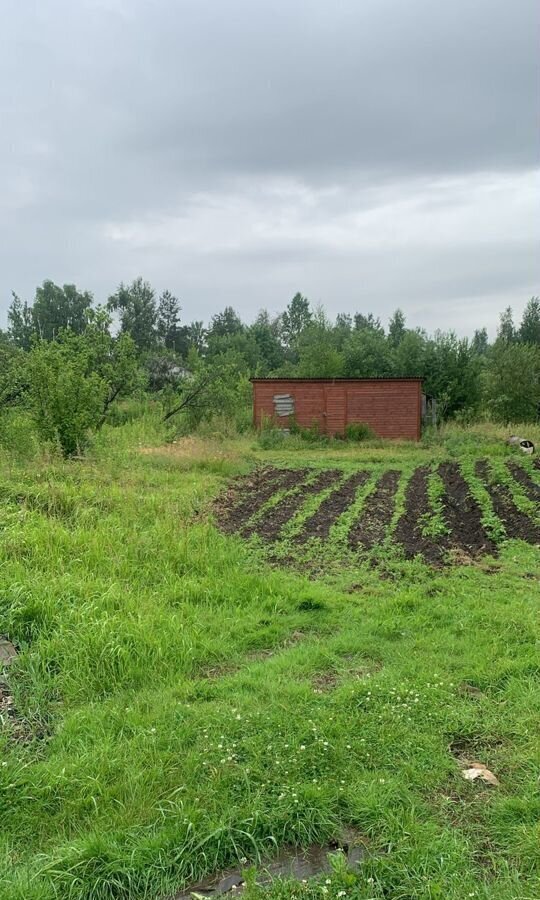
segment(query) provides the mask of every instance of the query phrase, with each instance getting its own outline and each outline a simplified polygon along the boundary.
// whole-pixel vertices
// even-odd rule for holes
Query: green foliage
[[[157,395],[167,411],[201,382],[213,381],[213,391],[201,390],[182,412],[182,430],[200,428],[205,418],[210,429],[212,420],[230,416],[236,430],[245,428],[250,418],[248,378],[255,376],[331,378],[421,377],[427,394],[436,398],[439,419],[472,422],[491,416],[497,421],[536,420],[538,413],[537,367],[534,349],[540,347],[540,300],[534,296],[527,304],[519,328],[515,326],[511,308],[503,311],[497,342],[490,347],[486,328],[476,330],[473,340],[459,338],[453,331],[428,335],[421,329],[408,329],[402,309],[396,309],[389,321],[387,334],[379,318],[371,312],[340,314],[331,322],[322,308],[312,309],[309,300],[298,292],[281,315],[272,317],[262,309],[252,324],[245,324],[231,306],[213,316],[208,327],[201,321],[182,324],[179,299],[166,289],[158,299],[151,285],[139,277],[128,285],[122,283],[104,308],[92,306],[92,295],[71,285],[60,287],[47,279],[36,291],[33,304],[23,303],[15,293],[8,314],[8,332],[0,335],[0,402],[7,406],[28,404],[28,362],[35,342],[64,342],[63,334],[84,337],[89,368],[82,365],[87,378],[91,371],[108,386],[99,428],[116,399],[140,393],[145,388]],[[120,337],[112,338],[112,312],[119,314]],[[503,360],[504,348],[534,348],[510,354]]]
[[[345,429],[345,436],[347,440],[359,442],[371,439],[375,436],[373,431],[367,423],[361,422],[350,422]]]
[[[91,371],[91,354],[77,345],[76,340],[67,339],[61,342],[39,342],[33,348],[28,358],[29,401],[41,439],[46,442],[59,445],[66,456],[72,455],[82,450],[86,445],[90,431],[96,427],[102,414],[107,395],[107,384],[96,371]]]
[[[249,330],[257,346],[257,369],[256,374],[263,377],[278,369],[284,363],[284,350],[281,344],[279,334],[279,319],[272,320],[266,310],[262,310]]]
[[[388,335],[388,339],[391,346],[395,348],[399,347],[407,332],[405,325],[405,317],[402,310],[397,308],[389,322]]]
[[[297,436],[307,443],[317,443],[322,440],[326,442],[328,441],[328,437],[326,435],[322,435],[318,421],[315,419],[309,427],[304,427],[298,424],[296,420],[291,416],[289,423],[289,429],[291,434]]]
[[[460,339],[452,332],[447,333],[436,333],[434,339],[427,342],[422,374],[425,381],[425,389],[428,394],[437,398],[439,411],[445,417],[452,417],[459,409],[476,407],[480,401],[480,381],[479,377],[482,363],[467,339]]]
[[[46,341],[55,340],[63,330],[68,329],[79,335],[85,330],[93,301],[92,293],[80,292],[75,285],[65,284],[62,288],[50,280],[46,280],[36,290],[33,306],[23,303],[17,295],[13,293],[13,302],[8,312],[9,332],[15,344],[25,350],[29,349],[33,338]]]
[[[514,323],[512,310],[509,305],[501,314],[497,337],[499,342],[505,344],[512,344],[516,339],[517,335]]]
[[[154,291],[150,284],[139,277],[128,286],[121,283],[115,294],[110,296],[107,304],[110,311],[119,311],[121,329],[122,333],[129,335],[140,352],[151,349],[155,345],[157,337],[157,310]]]
[[[302,377],[340,377],[343,373],[343,357],[338,349],[334,329],[323,312],[320,308],[315,315],[298,337],[296,344],[298,357],[297,374]]]
[[[158,343],[168,351],[181,357],[185,357],[189,349],[189,340],[188,327],[180,325],[180,316],[181,308],[178,300],[170,291],[166,290],[160,296],[157,310],[156,329]]]
[[[251,424],[251,400],[252,390],[245,361],[241,355],[230,350],[216,357],[211,366],[192,350],[188,357],[188,367],[190,374],[181,382],[179,390],[164,395],[164,402],[168,412],[178,408],[178,413],[171,421],[174,428],[183,433],[198,429],[203,421],[221,417],[228,418],[242,427],[248,419]]]
[[[268,450],[273,450],[281,448],[289,438],[282,428],[277,427],[275,423],[272,419],[263,419],[257,437],[258,444],[261,449]]]
[[[13,293],[13,299],[8,311],[8,334],[15,346],[24,350],[29,350],[31,345],[34,329],[31,307],[25,302],[23,303],[17,294]]]
[[[419,331],[415,330],[407,330],[401,338],[399,343],[395,348],[393,354],[393,374],[398,377],[415,377],[422,376],[426,370],[427,342],[426,335]]]
[[[103,317],[96,316],[96,321],[87,327],[83,336],[70,331],[61,332],[58,340],[52,342],[38,341],[25,356],[24,377],[27,382],[24,400],[35,420],[38,433],[42,441],[59,446],[66,457],[81,452],[85,447],[91,434],[105,422],[112,403],[136,390],[141,378],[134,343],[128,335],[122,334],[114,340],[103,326]]]
[[[323,560],[316,579],[264,562],[244,540],[221,535],[203,515],[206,503],[224,489],[230,476],[246,472],[255,460],[283,465],[284,451],[254,451],[252,439],[223,443],[186,441],[175,447],[155,447],[156,430],[138,420],[100,432],[100,457],[87,462],[33,460],[27,468],[0,467],[2,511],[0,630],[18,645],[20,657],[6,674],[18,716],[2,722],[0,894],[3,900],[138,900],[171,897],[226,867],[249,867],[247,895],[254,900],[350,900],[413,898],[512,900],[540,896],[538,870],[537,726],[539,701],[536,610],[530,591],[540,574],[537,549],[514,541],[495,562],[432,571],[413,564],[384,570],[356,561],[354,569],[328,572]],[[353,869],[336,853],[327,872],[304,883],[283,878],[257,887],[253,869],[288,845],[305,848],[340,837],[344,828],[356,830],[364,854]],[[362,456],[377,476],[388,467],[406,468],[444,456],[445,443],[428,448],[386,445]],[[359,449],[343,444],[297,451],[297,465],[335,465],[357,472]],[[488,766],[501,780],[499,789],[464,781],[453,747]],[[478,434],[451,427],[442,431],[461,435],[464,452],[478,446]],[[493,443],[504,432],[489,426]]]
[[[484,326],[484,328],[475,330],[472,342],[472,348],[475,353],[480,356],[484,356],[487,354],[489,347],[489,342],[487,330]]]
[[[0,410],[21,403],[28,388],[28,379],[26,369],[27,354],[12,343],[2,343],[0,347]]]
[[[540,401],[540,345],[510,343],[498,341],[490,354],[485,376],[485,398],[488,409],[495,421],[506,423],[521,421],[532,422],[537,420]]]
[[[393,366],[390,349],[384,335],[380,330],[370,327],[362,327],[354,331],[344,344],[343,355],[343,375],[347,377],[373,377],[388,376],[393,374]]]
[[[241,333],[245,329],[240,318],[232,307],[228,306],[221,313],[215,314],[212,318],[208,334],[208,338],[225,337]]]
[[[519,337],[522,342],[531,344],[540,345],[540,298],[536,297],[532,297],[528,302],[525,308],[522,319],[519,331]]]
[[[0,446],[18,460],[30,460],[37,455],[39,446],[34,419],[27,410],[15,408],[9,408],[0,413]]]
[[[309,300],[300,293],[297,292],[281,316],[281,331],[284,344],[288,351],[292,354],[292,358],[296,358],[297,343],[303,331],[310,325],[312,318]]]

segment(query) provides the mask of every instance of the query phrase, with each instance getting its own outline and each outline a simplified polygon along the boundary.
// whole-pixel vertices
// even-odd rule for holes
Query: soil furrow
[[[304,485],[296,492],[287,495],[273,507],[267,513],[255,526],[252,533],[255,533],[264,540],[269,542],[277,540],[284,525],[293,517],[303,504],[307,496],[317,493],[330,486],[343,475],[342,470],[323,470],[312,482]]]
[[[279,490],[292,486],[305,477],[309,469],[275,469],[271,467],[261,469],[256,469],[250,476],[243,476],[235,482],[225,495],[218,499],[214,508],[220,529],[226,533],[236,533],[271,496]]]
[[[489,479],[489,467],[486,459],[476,463],[475,472],[484,485],[491,499],[495,513],[504,525],[508,537],[520,539],[532,544],[540,543],[540,528],[523,512],[515,505],[510,492],[506,485],[491,483]]]
[[[396,543],[401,545],[407,558],[412,558],[419,554],[423,556],[426,561],[434,565],[441,565],[444,560],[444,556],[450,545],[447,535],[439,535],[435,538],[422,533],[423,517],[430,513],[431,509],[428,496],[427,485],[429,466],[421,466],[415,470],[407,486],[405,498],[405,512],[398,521],[394,536]]]
[[[374,492],[367,497],[364,507],[359,517],[352,527],[349,536],[349,546],[355,550],[359,545],[365,550],[370,550],[384,540],[387,528],[391,521],[394,509],[394,500],[400,478],[400,472],[396,470],[389,470],[383,474],[378,481]]]
[[[486,553],[492,554],[496,552],[496,545],[488,536],[482,524],[482,516],[480,506],[470,493],[468,485],[460,471],[459,465],[455,462],[445,462],[440,465],[438,471],[446,489],[442,500],[444,518],[451,531],[450,542],[474,557]]]
[[[525,470],[517,463],[509,461],[507,465],[515,481],[517,481],[524,491],[526,495],[531,501],[536,503],[540,502],[540,485],[536,484]]]
[[[367,482],[370,474],[364,470],[354,474],[328,496],[310,518],[306,520],[302,531],[297,538],[298,543],[303,543],[312,538],[326,539],[333,524],[354,501],[358,488]]]

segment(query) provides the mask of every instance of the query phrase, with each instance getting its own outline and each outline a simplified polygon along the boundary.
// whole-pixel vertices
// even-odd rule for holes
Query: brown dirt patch
[[[429,466],[421,466],[415,470],[407,486],[405,498],[405,511],[397,523],[394,537],[396,542],[401,545],[407,558],[412,558],[420,554],[429,563],[433,565],[442,565],[444,556],[450,545],[447,535],[439,535],[436,539],[431,536],[423,536],[422,529],[424,517],[431,511],[427,489],[427,482],[429,471]]]
[[[504,525],[508,537],[520,539],[532,544],[540,543],[540,528],[523,512],[517,508],[506,485],[499,483],[495,484],[490,482],[490,470],[486,460],[480,460],[475,467],[475,473],[484,485],[491,499],[495,513]]]
[[[343,475],[342,470],[330,469],[321,472],[310,482],[300,486],[296,492],[287,495],[268,511],[263,518],[258,521],[250,533],[255,533],[263,540],[269,542],[277,540],[284,525],[293,517],[303,504],[307,496],[318,493],[331,485]],[[297,474],[295,482],[299,479]]]
[[[334,689],[339,684],[339,677],[337,671],[330,670],[330,671],[318,673],[312,677],[311,682],[315,693],[325,693]]]
[[[162,456],[182,460],[196,461],[219,460],[233,460],[240,459],[240,454],[235,451],[231,451],[230,447],[225,447],[222,441],[209,439],[204,439],[192,436],[187,436],[159,446],[137,448],[138,452],[143,455]]]
[[[354,474],[328,496],[310,518],[306,520],[302,531],[296,540],[300,543],[305,542],[311,538],[326,539],[333,524],[354,501],[358,488],[364,484],[369,479],[369,472],[361,471]]]
[[[196,677],[202,679],[215,680],[221,678],[235,675],[247,664],[254,662],[260,662],[269,659],[283,651],[291,648],[308,638],[309,634],[303,631],[295,630],[288,635],[274,646],[262,648],[249,652],[245,657],[243,661],[238,663],[218,662],[210,666],[206,666],[198,671]]]
[[[273,647],[256,650],[250,653],[247,658],[248,662],[260,661],[271,658],[282,651],[295,646],[307,638],[308,634],[305,631],[295,630],[283,640]]]
[[[33,739],[34,736],[38,737],[43,735],[35,734],[32,729],[29,722],[21,716],[16,707],[8,684],[0,678],[0,733],[5,729],[10,740],[19,743],[25,743]]]
[[[527,497],[533,502],[540,503],[540,485],[536,484],[525,470],[518,464],[512,461],[508,461],[507,466],[515,481],[519,483]]]
[[[367,497],[365,505],[358,520],[354,523],[349,534],[349,546],[355,550],[359,545],[365,550],[369,550],[384,540],[387,528],[391,521],[394,509],[394,500],[400,477],[400,472],[396,470],[389,470],[383,474],[378,481],[374,491]]]
[[[311,681],[315,693],[325,693],[334,689],[340,684],[348,679],[355,679],[360,680],[367,679],[382,669],[382,664],[374,660],[363,660],[354,654],[350,654],[343,657],[345,668],[333,668],[313,674]]]
[[[458,689],[460,694],[468,697],[477,699],[483,697],[484,695],[481,689],[474,685],[467,683],[460,684]]]
[[[445,487],[445,493],[442,500],[444,518],[451,531],[450,542],[473,557],[483,554],[494,554],[497,548],[494,542],[488,537],[482,524],[482,517],[479,505],[469,492],[468,486],[456,462],[445,462],[440,465],[438,471]]]
[[[362,862],[368,853],[369,839],[350,827],[344,830],[342,835],[324,845],[312,845],[304,849],[288,846],[281,848],[275,857],[261,861],[254,879],[257,885],[268,886],[276,879],[291,879],[301,882],[333,871],[330,854],[340,850],[344,853],[348,867],[354,869]],[[244,891],[246,885],[241,865],[213,875],[175,895],[173,900],[192,900],[193,894],[203,897],[214,898],[230,893],[236,896]]]
[[[304,478],[308,470],[284,469],[279,469],[272,467],[265,467],[256,469],[247,476],[240,476],[234,480],[228,490],[215,501],[214,510],[220,530],[226,533],[234,533],[240,530],[263,504],[267,502],[276,491],[291,487]]]
[[[467,761],[471,759],[490,757],[494,751],[503,746],[503,740],[498,737],[479,735],[471,735],[455,735],[451,741],[448,748],[453,757],[461,761]]]

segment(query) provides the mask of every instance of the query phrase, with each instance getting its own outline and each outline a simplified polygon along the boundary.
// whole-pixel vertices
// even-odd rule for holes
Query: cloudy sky
[[[539,65],[540,3],[535,0],[204,0],[2,0],[0,30],[0,328],[13,290],[30,300],[39,281],[74,282],[103,301],[119,282],[143,275],[159,290],[167,287],[181,298],[186,319],[205,318],[230,303],[248,320],[263,306],[278,312],[298,289],[332,312],[373,311],[384,319],[400,304],[411,325],[452,328],[464,335],[486,323],[493,334],[501,308],[511,303],[518,313],[530,295],[540,293],[540,242]]]

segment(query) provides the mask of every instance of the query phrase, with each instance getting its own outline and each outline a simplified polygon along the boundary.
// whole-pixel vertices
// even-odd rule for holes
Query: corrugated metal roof
[[[352,382],[386,381],[395,382],[422,382],[422,376],[409,376],[405,377],[397,376],[377,376],[356,378],[352,377],[318,378],[282,376],[278,377],[272,377],[260,378],[254,377],[249,380],[253,383],[271,382],[296,382],[319,383]]]

